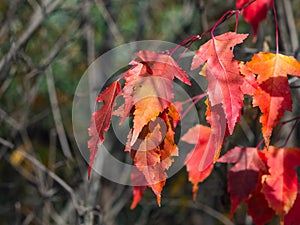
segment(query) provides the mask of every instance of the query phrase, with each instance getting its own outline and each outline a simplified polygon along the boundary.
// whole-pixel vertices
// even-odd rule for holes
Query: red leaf
[[[259,154],[261,153],[255,148],[247,148],[235,147],[229,151],[223,156],[217,162],[226,163],[236,163],[230,170],[228,174],[228,191],[229,191],[232,204],[231,211],[232,216],[236,208],[239,204],[247,199],[252,192],[256,190],[260,181],[260,171],[268,171],[263,161],[261,160]]]
[[[171,80],[175,79],[173,78],[175,77],[184,83],[191,85],[189,78],[188,80],[188,75],[182,70],[170,55],[164,54],[159,53],[147,50],[142,51],[138,52],[135,54],[144,62],[150,63],[154,65],[151,68],[155,75],[165,77]]]
[[[271,8],[272,4],[272,0],[256,0],[256,1],[247,6],[246,8],[241,11],[246,21],[251,24],[252,27],[254,32],[254,38],[256,41],[256,36],[258,31],[258,27],[262,20],[263,21],[266,17],[267,15],[267,11]],[[236,7],[239,8],[240,8],[250,1],[251,0],[237,0],[236,3]]]
[[[193,184],[193,199],[196,200],[196,196],[198,188],[198,183],[201,182],[207,178],[210,174],[213,168],[213,162],[211,161],[208,167],[207,167],[203,169],[200,164],[202,161],[203,156],[206,156],[205,151],[207,151],[207,145],[210,138],[211,133],[211,129],[208,127],[201,125],[196,125],[196,126],[188,130],[188,131],[182,138],[182,140],[188,143],[192,144],[196,144],[196,145],[192,151],[188,154],[186,159],[185,162],[186,167],[189,174],[189,179]]]
[[[211,106],[211,110],[216,105],[221,104],[227,119],[228,127],[231,135],[241,112],[243,93],[240,88],[243,83],[242,75],[240,75],[238,62],[233,59],[233,55],[232,48],[243,41],[248,35],[246,34],[238,34],[233,32],[229,32],[224,34],[214,37],[200,47],[193,59],[191,69],[195,69],[202,65],[206,62],[205,72],[208,82],[208,90],[207,90]]]
[[[289,212],[293,205],[295,201],[297,196],[298,186],[298,178],[295,169],[296,166],[300,166],[300,149],[294,148],[289,148],[287,149],[270,146],[266,154],[268,159],[267,163],[269,168],[269,175],[265,176],[263,185],[262,190],[270,206],[275,210],[276,214],[280,216],[281,219]]]
[[[147,186],[141,184],[146,184],[146,181],[143,174],[138,170],[135,167],[132,172],[131,177],[133,188],[133,200],[130,209],[134,209],[141,199],[144,192]]]
[[[263,193],[261,193],[261,185],[259,185],[259,187],[256,191],[252,193],[250,198],[246,201],[248,206],[248,213],[252,218],[255,225],[264,225],[272,219],[275,214],[274,210],[273,209],[269,207],[268,202],[267,202]]]
[[[299,214],[300,208],[300,195],[299,192],[293,206],[289,212],[284,218],[284,224],[287,225],[298,225],[300,220],[300,212]],[[299,187],[299,184],[298,185]]]
[[[284,114],[285,110],[292,110],[292,102],[290,94],[290,88],[288,83],[287,74],[294,75],[300,77],[300,63],[293,57],[279,54],[265,53],[261,52],[253,56],[252,60],[245,65],[252,71],[250,72],[257,74],[257,79],[259,86],[257,90],[254,95],[253,104],[255,106],[259,106],[259,107],[263,114],[260,118],[260,122],[262,123],[262,131],[267,147],[269,144],[271,135],[273,129],[277,124],[281,116]]]
[[[108,129],[110,125],[113,107],[115,106],[115,102],[116,98],[120,95],[121,91],[121,86],[119,82],[115,81],[101,93],[98,96],[96,100],[98,102],[103,102],[103,106],[92,114],[90,127],[89,129],[89,136],[92,138],[88,142],[88,147],[90,150],[90,160],[88,172],[88,177],[90,177],[91,170],[94,162],[94,160],[98,151],[98,145],[103,143],[104,139],[104,134]]]

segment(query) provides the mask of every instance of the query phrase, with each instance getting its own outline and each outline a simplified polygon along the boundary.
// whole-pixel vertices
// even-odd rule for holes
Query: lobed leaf
[[[108,129],[110,125],[113,107],[115,106],[115,102],[117,97],[121,94],[121,86],[119,82],[115,81],[101,93],[98,96],[96,100],[98,102],[103,102],[103,106],[92,114],[90,126],[88,130],[91,138],[88,142],[88,147],[90,150],[90,160],[88,172],[88,177],[90,177],[91,170],[94,162],[94,160],[98,151],[98,145],[103,143],[104,139],[104,134]]]

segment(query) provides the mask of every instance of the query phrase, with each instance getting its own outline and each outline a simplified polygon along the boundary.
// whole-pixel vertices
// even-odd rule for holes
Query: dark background
[[[0,0],[0,178],[0,224],[6,225],[17,224],[105,224],[110,225],[136,224],[252,224],[251,219],[246,214],[246,206],[241,205],[232,221],[229,220],[230,201],[227,192],[226,174],[229,166],[217,164],[213,173],[204,183],[200,184],[197,201],[192,201],[191,185],[184,169],[168,180],[163,192],[162,207],[157,206],[155,196],[149,189],[145,192],[144,197],[135,210],[129,210],[133,192],[130,186],[119,185],[93,174],[91,181],[87,180],[87,164],[81,155],[75,141],[72,125],[72,104],[74,93],[80,78],[93,60],[109,50],[124,43],[140,40],[161,40],[177,43],[189,36],[199,34],[213,25],[227,9],[234,9],[236,1],[224,0],[175,1],[167,0],[138,1],[70,0]],[[300,2],[296,0],[277,0],[280,38],[280,50],[285,54],[298,56],[298,47],[300,27]],[[251,27],[240,17],[239,32],[249,32],[250,36],[237,56],[240,60],[248,60],[252,53],[264,49],[274,50],[274,21],[270,10],[267,20],[262,23],[257,43],[252,42]],[[255,146],[260,137],[257,119],[258,113],[256,109],[248,111],[246,119],[256,138],[250,145]],[[241,128],[237,127],[235,134],[226,142],[224,152],[235,144],[248,144]],[[216,33],[233,30],[235,22],[233,18],[219,26]],[[292,91],[294,103],[294,114],[299,115],[299,91],[295,87]],[[290,139],[289,145],[299,147],[299,125]],[[284,141],[291,128],[287,124],[280,137]],[[194,43],[191,49],[196,49],[203,41]],[[119,154],[125,154],[121,148],[113,150]],[[295,86],[300,85],[297,81],[290,84]],[[277,224],[276,217],[272,223]]]

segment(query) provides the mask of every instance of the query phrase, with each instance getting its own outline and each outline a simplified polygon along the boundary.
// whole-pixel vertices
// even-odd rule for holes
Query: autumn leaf
[[[254,40],[256,40],[259,25],[267,16],[267,11],[271,8],[272,4],[272,0],[257,0],[252,3],[243,9],[242,8],[241,12],[247,22],[250,23],[253,29],[254,35]],[[236,3],[236,8],[241,8],[246,4],[250,2],[252,0],[237,0]]]
[[[159,53],[147,50],[143,50],[136,53],[136,55],[143,61],[141,62],[146,62],[152,64],[151,69],[156,76],[159,76],[167,78],[171,80],[175,77],[184,83],[188,85],[191,85],[191,83],[186,72],[182,70],[170,55],[164,54]]]
[[[174,141],[174,121],[178,120],[179,115],[176,110],[174,105],[170,105],[170,107],[163,111],[155,120],[151,120],[146,126],[144,126],[137,139],[132,146],[130,143],[132,142],[132,134],[128,135],[127,145],[125,150],[129,151],[136,167],[143,175],[146,181],[147,186],[150,187],[155,194],[157,198],[158,205],[160,205],[161,193],[162,189],[165,184],[167,177],[166,170],[170,167],[173,162],[173,157],[178,155],[178,149]],[[136,202],[139,197],[141,190],[140,188],[136,188],[136,197],[134,201]]]
[[[293,205],[297,197],[298,188],[298,179],[295,167],[300,165],[300,149],[296,148],[287,148],[287,149],[270,146],[266,154],[267,158],[267,162],[269,169],[269,174],[264,177],[262,190],[270,206],[275,210],[276,214],[280,216],[281,220],[289,212]]]
[[[211,129],[208,127],[201,125],[196,125],[188,130],[186,134],[182,137],[182,140],[190,144],[196,144],[196,145],[192,151],[187,155],[185,162],[189,176],[189,181],[193,183],[193,199],[196,200],[196,196],[198,188],[198,183],[203,181],[210,175],[213,168],[213,161],[210,162],[209,166],[203,169],[201,168],[200,164],[202,160],[202,158],[205,154],[205,151],[208,151],[207,146],[211,133]]]
[[[299,211],[300,207],[300,194],[299,192],[293,206],[286,216],[284,218],[284,224],[287,225],[295,225],[299,223],[300,219],[300,215]],[[299,187],[299,184],[298,185]]]
[[[146,181],[143,174],[135,167],[134,166],[132,173],[131,172],[131,177],[133,188],[133,199],[132,203],[130,207],[130,209],[134,209],[137,205],[141,199],[143,195],[143,193],[147,187],[145,184],[146,184]]]
[[[134,126],[131,145],[135,142],[144,125],[145,125],[151,120],[156,118],[164,110],[169,107],[174,97],[173,90],[173,81],[175,77],[185,83],[191,85],[187,75],[177,64],[171,56],[165,54],[144,50],[136,53],[139,58],[136,59],[131,62],[132,68],[128,70],[125,76],[126,82],[123,91],[123,95],[125,100],[124,107],[124,113],[120,123],[122,123],[132,110],[134,117]]]
[[[243,77],[243,83],[241,87],[241,89],[243,92],[243,94],[246,94],[252,96],[254,95],[258,88],[258,83],[255,74],[251,72],[249,68],[242,62],[239,63],[240,72]]]
[[[280,118],[284,114],[285,110],[292,110],[292,102],[290,92],[290,88],[288,83],[287,74],[288,74],[300,77],[300,63],[294,57],[277,54],[260,52],[260,53],[254,55],[251,61],[247,62],[246,65],[251,72],[257,75],[258,88],[253,97],[253,105],[258,106],[263,114],[261,115],[260,120],[262,124],[262,131],[267,147],[269,144],[273,128],[276,126]]]
[[[103,106],[92,114],[90,126],[88,130],[91,138],[88,142],[88,147],[90,150],[90,160],[88,172],[88,177],[90,177],[91,170],[94,162],[94,160],[98,151],[98,145],[103,143],[104,139],[104,134],[108,129],[110,125],[113,107],[115,106],[115,101],[117,97],[121,94],[121,86],[119,82],[115,81],[101,93],[98,96],[96,100],[98,102],[103,102]]]
[[[246,201],[248,208],[248,213],[252,218],[255,225],[264,225],[268,222],[274,217],[275,213],[273,209],[269,207],[267,200],[266,200],[264,195],[261,191],[261,185],[262,184],[258,183],[258,187],[255,191],[251,193],[250,198],[246,200]]]
[[[257,189],[260,179],[262,172],[266,173],[267,169],[265,163],[261,159],[259,155],[261,153],[255,148],[247,148],[235,147],[227,152],[227,153],[218,160],[218,162],[225,163],[236,163],[230,170],[228,174],[228,190],[230,194],[231,204],[232,202],[231,211],[231,216],[239,204],[248,199],[249,195]]]
[[[233,56],[232,48],[236,45],[243,42],[243,40],[249,35],[245,34],[239,34],[232,32],[227,32],[227,33],[214,37],[204,44],[200,46],[195,55],[192,62],[191,69],[196,69],[206,62],[205,71],[206,77],[208,81],[208,86],[207,91],[212,110],[215,105],[221,104],[226,117],[230,134],[232,134],[233,130],[241,112],[243,97],[243,93],[240,88],[243,83],[243,77],[240,75],[238,61],[233,59],[234,55]]]

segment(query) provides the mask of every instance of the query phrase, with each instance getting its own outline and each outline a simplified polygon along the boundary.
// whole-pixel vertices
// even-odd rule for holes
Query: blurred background
[[[227,191],[226,173],[229,169],[228,165],[217,165],[211,176],[199,186],[197,202],[192,201],[192,186],[188,181],[185,168],[168,180],[163,192],[162,207],[158,208],[154,194],[150,190],[146,191],[142,200],[135,210],[130,210],[132,195],[132,187],[117,184],[93,174],[92,179],[87,181],[87,165],[76,145],[72,125],[72,102],[78,82],[90,64],[99,56],[111,49],[125,43],[142,40],[159,40],[177,43],[189,36],[199,34],[210,27],[229,9],[235,9],[235,1],[212,0],[152,1],[122,0],[0,0],[0,184],[0,224],[6,225],[49,224],[97,224],[118,225],[133,224],[137,225],[150,224],[253,224],[246,213],[246,206],[242,205],[238,208],[233,220],[229,221],[230,201]],[[297,56],[299,61],[300,2],[296,0],[277,0],[280,38],[280,50],[286,54]],[[271,11],[267,19],[261,25],[257,43],[252,43],[252,29],[240,16],[239,31],[250,33],[250,37],[245,42],[246,48],[238,48],[239,53],[236,57],[242,60],[248,60],[254,52],[264,49],[274,50],[274,25]],[[250,109],[244,117],[255,137],[252,143],[247,142],[246,136],[238,126],[237,132],[226,142],[224,152],[236,144],[256,146],[260,137],[257,110]],[[233,17],[217,28],[216,34],[234,29],[235,21]],[[297,87],[293,91],[295,114],[300,115],[300,97]],[[299,146],[299,125],[290,140],[292,146]],[[203,40],[194,44],[190,49],[195,49],[210,36],[206,36]],[[290,132],[286,125],[282,138]],[[122,145],[119,149],[113,149],[123,155]],[[272,223],[276,225],[276,217]]]

